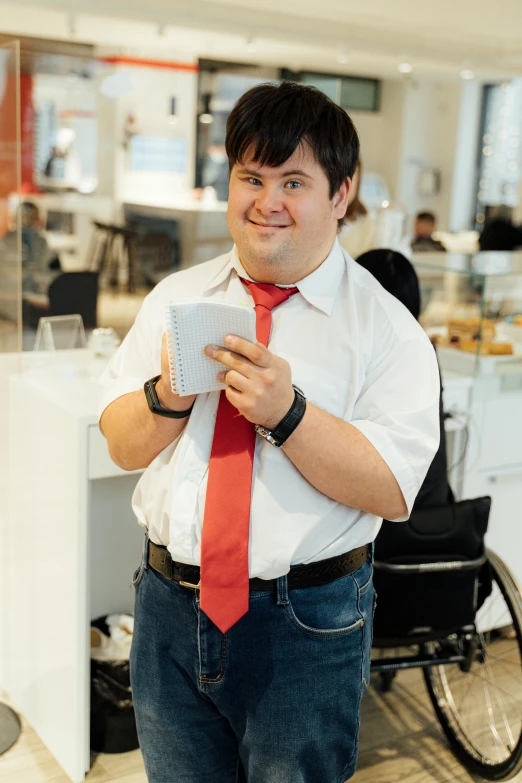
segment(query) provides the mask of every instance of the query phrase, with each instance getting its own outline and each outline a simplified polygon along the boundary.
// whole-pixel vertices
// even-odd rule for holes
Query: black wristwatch
[[[270,430],[261,425],[255,424],[255,431],[273,445],[280,448],[294,431],[304,416],[306,408],[306,399],[303,392],[299,388],[294,385],[294,399],[293,404],[285,416],[274,429]]]
[[[158,375],[145,382],[144,387],[145,395],[151,412],[158,415],[171,418],[179,419],[187,417],[191,413],[194,403],[193,403],[189,409],[181,411],[170,410],[160,405],[155,386],[161,375]]]

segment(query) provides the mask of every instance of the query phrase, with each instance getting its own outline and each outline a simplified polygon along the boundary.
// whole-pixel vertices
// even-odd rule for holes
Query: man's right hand
[[[182,397],[172,392],[170,381],[170,371],[166,337],[165,332],[162,337],[161,362],[161,376],[156,385],[156,391],[160,404],[169,410],[180,411],[186,410],[191,407],[197,395],[184,396]]]

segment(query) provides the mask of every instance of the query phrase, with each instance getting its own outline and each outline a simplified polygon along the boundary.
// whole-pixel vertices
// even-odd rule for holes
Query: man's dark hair
[[[356,259],[358,263],[372,273],[385,289],[403,303],[415,318],[419,319],[421,304],[420,288],[417,273],[412,265],[405,256],[396,251],[385,249],[374,249],[362,254]]]
[[[419,212],[416,216],[416,220],[430,222],[434,224],[436,223],[436,219],[435,215],[431,212],[427,211],[421,211],[423,212]]]
[[[230,169],[237,163],[242,163],[248,150],[253,145],[253,159],[261,165],[279,167],[291,156],[302,142],[308,143],[317,161],[321,166],[330,184],[330,199],[334,196],[346,177],[352,178],[359,158],[359,139],[353,123],[347,113],[316,88],[284,81],[279,84],[262,84],[248,90],[237,102],[227,120],[226,147]],[[338,221],[341,227],[343,218]]]

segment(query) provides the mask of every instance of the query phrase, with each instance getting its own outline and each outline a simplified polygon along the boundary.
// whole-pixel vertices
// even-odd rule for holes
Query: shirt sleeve
[[[145,381],[161,372],[161,342],[164,329],[162,309],[154,290],[145,299],[133,325],[100,377],[99,382],[98,411],[99,418],[108,405],[121,396],[142,389]]]
[[[418,492],[439,445],[439,407],[440,387],[438,367],[435,352],[427,337],[423,335],[402,342],[389,336],[383,340],[385,348],[369,367],[364,385],[355,404],[352,416],[348,419],[373,445],[387,464],[398,482],[409,512],[394,521],[407,521]]]

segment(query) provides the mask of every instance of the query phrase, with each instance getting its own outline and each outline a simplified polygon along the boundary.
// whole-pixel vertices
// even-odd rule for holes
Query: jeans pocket
[[[372,580],[370,578],[370,582],[360,597],[359,608],[364,618],[363,649],[363,667],[362,682],[365,689],[369,686],[370,681],[371,661],[371,652],[373,637],[373,621],[376,603],[376,594],[373,588]]]
[[[364,625],[364,619],[359,610],[358,586],[351,574],[324,585],[313,587],[294,589],[289,592],[289,601],[285,605],[286,614],[291,623],[300,631],[305,634],[316,638],[335,638],[351,634]]]

